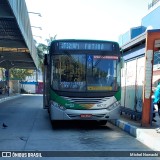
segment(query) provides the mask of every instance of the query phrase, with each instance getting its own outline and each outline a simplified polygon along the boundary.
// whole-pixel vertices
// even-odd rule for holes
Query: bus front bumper
[[[70,109],[62,110],[59,108],[52,106],[50,106],[50,110],[51,120],[103,120],[118,119],[120,115],[120,107],[117,107],[112,110],[108,111],[107,109],[91,110],[74,110]]]

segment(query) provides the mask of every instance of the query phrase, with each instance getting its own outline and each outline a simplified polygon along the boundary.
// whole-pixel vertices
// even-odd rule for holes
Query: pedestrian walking
[[[6,86],[6,92],[9,97],[9,93],[10,87],[9,86]]]
[[[155,91],[154,94],[154,101],[153,102],[154,106],[157,106],[154,108],[157,108],[159,117],[160,117],[160,78],[158,81],[158,86],[157,86]],[[160,128],[159,129],[158,127],[157,132],[160,133]],[[154,117],[156,116],[154,115],[153,115]]]
[[[10,87],[8,85],[8,89],[7,91],[8,97],[10,92]]]
[[[159,83],[157,87],[156,88],[156,89],[154,93],[154,102],[152,102],[158,106],[158,113],[160,117],[160,81],[159,79]]]

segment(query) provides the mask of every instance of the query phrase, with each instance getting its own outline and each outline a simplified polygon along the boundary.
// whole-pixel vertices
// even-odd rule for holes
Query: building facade
[[[121,104],[124,108],[123,107],[123,111],[128,112],[132,115],[136,115],[140,113],[140,115],[141,115],[143,107],[143,92],[145,81],[144,76],[145,78],[145,71],[146,69],[145,62],[146,46],[146,42],[147,30],[156,32],[156,30],[158,35],[160,31],[160,21],[158,17],[159,17],[160,13],[160,0],[153,0],[149,2],[148,9],[149,9],[147,14],[142,18],[141,22],[141,26],[136,27],[132,28],[124,34],[120,35],[119,39],[119,43],[121,47],[122,53],[125,63],[124,62],[124,67],[121,74],[122,80],[121,84],[122,86],[122,93]],[[160,80],[160,53],[159,49],[155,51],[154,50],[153,59],[153,72],[152,83],[153,91],[156,86],[157,86],[158,80],[159,78]],[[160,36],[159,34],[159,38],[160,40]]]
[[[134,27],[130,29],[125,33],[119,36],[119,42],[120,46],[123,46],[124,45],[141,34],[143,34],[146,30],[155,29],[160,29],[160,20],[158,18],[160,14],[160,0],[149,0],[148,8],[148,12],[143,18],[142,16],[141,22],[141,26]]]

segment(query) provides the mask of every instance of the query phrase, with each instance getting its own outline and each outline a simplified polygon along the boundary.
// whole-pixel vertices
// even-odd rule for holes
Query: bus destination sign
[[[59,49],[62,50],[93,50],[108,51],[113,51],[115,47],[113,43],[109,43],[95,42],[59,42]]]

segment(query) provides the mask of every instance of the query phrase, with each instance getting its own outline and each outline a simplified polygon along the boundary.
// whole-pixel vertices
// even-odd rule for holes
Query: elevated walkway
[[[12,68],[35,69],[38,67],[38,58],[34,40],[32,35],[30,22],[26,5],[25,0],[1,0],[0,3],[0,67],[8,69]]]

